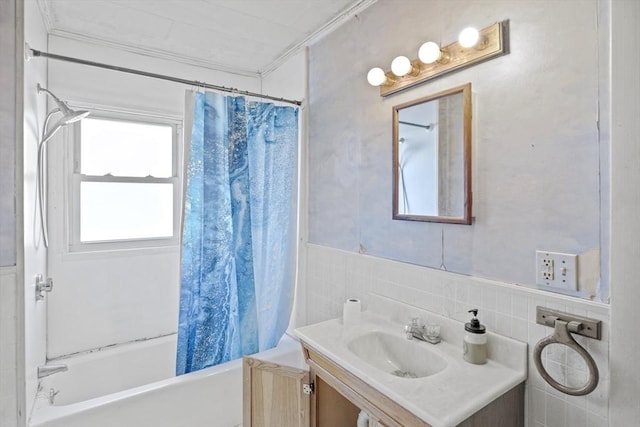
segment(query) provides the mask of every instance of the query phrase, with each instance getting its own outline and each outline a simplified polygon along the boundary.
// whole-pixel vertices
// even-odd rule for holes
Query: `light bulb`
[[[438,44],[434,42],[430,41],[423,44],[419,49],[418,56],[421,62],[428,64],[435,62],[440,58],[442,53],[440,48]]]
[[[375,67],[370,70],[367,75],[367,79],[369,84],[376,87],[384,84],[387,80],[385,72],[380,67]]]
[[[392,61],[391,66],[391,70],[393,74],[399,77],[404,76],[408,74],[412,71],[412,67],[411,62],[407,57],[403,56],[398,56]]]
[[[461,46],[465,48],[470,48],[475,46],[478,42],[480,38],[480,35],[478,30],[472,27],[468,27],[461,31],[459,35],[458,41]]]

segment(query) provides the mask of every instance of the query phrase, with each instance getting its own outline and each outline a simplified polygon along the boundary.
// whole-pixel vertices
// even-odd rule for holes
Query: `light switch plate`
[[[543,288],[553,288],[549,290],[572,291],[578,291],[578,286],[577,255],[573,254],[560,253],[545,251],[536,251],[536,283]]]

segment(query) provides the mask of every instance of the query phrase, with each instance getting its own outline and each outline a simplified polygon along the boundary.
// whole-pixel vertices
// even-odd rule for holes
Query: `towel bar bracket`
[[[538,306],[536,309],[536,323],[550,327],[555,327],[555,320],[561,320],[568,323],[568,327],[570,332],[580,335],[599,340],[601,339],[601,329],[602,321],[577,315]]]

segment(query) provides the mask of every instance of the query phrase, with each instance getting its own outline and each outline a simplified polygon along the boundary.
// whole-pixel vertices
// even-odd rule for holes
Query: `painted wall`
[[[611,116],[612,129],[611,172],[611,319],[612,323],[610,352],[611,356],[611,427],[636,425],[640,417],[640,396],[638,392],[640,381],[640,372],[637,368],[640,343],[635,325],[640,321],[640,314],[637,308],[640,301],[640,288],[637,281],[640,255],[640,225],[637,214],[640,204],[640,147],[637,142],[640,131],[640,84],[637,71],[640,67],[640,31],[637,24],[640,20],[640,3],[633,1],[613,1],[611,10],[612,26],[612,89]]]
[[[309,84],[310,130],[309,209],[309,241],[315,244],[437,268],[443,265],[448,271],[535,287],[535,251],[539,249],[580,254],[601,252],[601,259],[608,260],[608,191],[608,152],[609,146],[608,123],[601,113],[608,111],[608,23],[606,4],[594,0],[541,2],[535,1],[379,1],[310,47]],[[472,82],[474,111],[473,160],[473,226],[467,226],[391,220],[391,106],[467,83]],[[459,31],[467,25],[483,27],[504,19],[510,19],[510,54],[436,80],[385,99],[366,80],[367,71],[375,65],[387,68],[396,54],[416,58],[418,47],[428,39],[441,40],[445,45],[455,40]],[[581,296],[608,302],[608,264],[595,257],[583,256],[579,262],[595,271],[581,283]]]
[[[17,72],[16,53],[17,39],[21,38],[17,24],[18,19],[16,0],[0,1],[0,77],[0,150],[0,425],[10,427],[16,426],[18,421],[17,404],[18,377],[16,368],[18,347],[17,340],[17,312],[16,236],[16,228],[18,224],[16,214],[16,148],[17,131],[16,126],[18,114],[16,103]]]
[[[302,100],[306,99],[306,93],[307,81],[306,77],[307,61],[307,53],[305,49],[301,49],[290,57],[277,68],[262,77],[261,84],[261,93],[284,98],[296,100]]]
[[[0,55],[3,59],[0,63],[0,83],[2,90],[2,95],[0,99],[0,127],[3,131],[0,137],[0,266],[11,266],[16,264],[16,214],[15,195],[16,111],[16,87],[15,80],[16,74],[15,51],[16,44],[15,1],[8,1],[0,4]]]
[[[23,43],[27,40],[33,47],[46,48],[46,34],[35,1],[30,0],[23,2],[3,2],[0,9],[2,50],[1,82],[2,88],[2,127],[9,131],[3,133],[0,148],[2,152],[2,209],[0,216],[4,225],[10,224],[10,234],[5,230],[1,232],[2,265],[16,264],[16,268],[0,268],[0,299],[2,305],[0,319],[0,339],[2,343],[0,357],[0,424],[10,426],[23,424],[30,413],[37,390],[36,367],[45,361],[45,324],[46,304],[35,302],[33,276],[46,270],[45,252],[36,238],[35,193],[35,180],[37,139],[37,130],[44,113],[45,103],[37,100],[35,94],[35,81],[46,82],[46,67],[42,64],[15,62],[14,57],[20,61],[23,56]],[[18,177],[19,183],[6,176],[5,172]],[[9,208],[5,203],[8,197],[14,200]],[[19,239],[17,234],[23,231],[23,235]],[[13,255],[7,257],[12,250]]]
[[[24,258],[24,296],[25,372],[26,384],[25,388],[26,416],[30,415],[37,390],[37,366],[44,364],[46,357],[46,323],[47,301],[35,301],[35,286],[34,277],[38,274],[47,275],[47,252],[40,238],[40,230],[39,217],[36,211],[36,184],[37,150],[40,134],[46,112],[47,100],[45,96],[37,94],[36,84],[47,85],[47,67],[45,61],[31,60],[24,63],[24,78],[23,157],[23,184]],[[24,39],[33,49],[47,50],[47,36],[36,0],[26,0],[24,4]]]
[[[311,47],[309,69],[309,244],[303,246],[306,324],[341,316],[342,302],[348,297],[360,297],[366,305],[369,293],[376,293],[465,322],[470,307],[479,306],[482,319],[491,330],[529,343],[529,350],[551,330],[535,323],[535,307],[545,306],[602,319],[605,325],[603,341],[581,340],[597,361],[602,380],[595,392],[585,397],[568,397],[547,386],[530,363],[526,407],[527,425],[535,427],[610,426],[633,424],[637,418],[638,401],[632,390],[637,381],[623,373],[633,369],[634,347],[622,350],[622,334],[610,321],[610,306],[534,289],[534,251],[542,249],[580,253],[595,249],[601,259],[581,259],[603,276],[598,299],[608,302],[609,252],[609,24],[609,2],[531,2],[413,1],[397,2],[381,0]],[[391,106],[468,82],[473,84],[474,125],[473,150],[474,223],[471,227],[391,221]],[[511,54],[384,99],[365,80],[367,70],[376,65],[386,68],[395,55],[415,57],[418,46],[430,38],[446,43],[455,40],[458,31],[469,24],[482,27],[505,18],[511,21]],[[573,354],[560,351],[551,355],[550,368],[559,380],[582,378]],[[621,286],[619,303],[626,308],[618,323],[637,321],[637,299],[627,299],[629,285],[614,283],[612,287]],[[634,207],[638,204],[626,183],[638,181],[630,165],[621,174],[619,193]],[[627,11],[627,32],[632,30],[635,15]],[[628,268],[638,261],[630,255],[621,255]],[[635,160],[636,143],[626,151]],[[595,289],[596,282],[585,284],[584,289]],[[633,92],[622,109],[635,99]],[[448,272],[437,269],[442,261]],[[638,237],[633,233],[625,243]]]
[[[16,60],[19,42],[22,38],[22,9],[19,3],[12,0],[0,3],[0,57],[4,59],[0,63],[0,126],[3,130],[0,140],[0,327],[0,425],[10,427],[17,426],[23,409],[22,403],[18,396],[23,389],[20,383],[23,377],[18,371],[18,354],[23,352],[20,344],[18,298],[19,293],[18,276],[17,229],[20,224],[17,215],[19,208],[16,202],[20,192],[16,180],[17,172],[16,163],[18,143],[18,136],[21,132],[18,124],[20,116],[18,109],[18,88],[20,84],[19,74],[22,70]]]
[[[179,247],[108,252],[70,253],[65,243],[66,224],[65,215],[65,180],[61,173],[66,151],[70,146],[62,131],[56,139],[51,141],[50,166],[51,206],[49,262],[49,271],[56,283],[55,290],[49,297],[47,354],[49,358],[108,345],[173,333],[177,330],[179,283]],[[126,110],[137,110],[182,119],[186,86],[180,84],[56,61],[49,61],[49,86],[56,95],[76,106],[95,105]],[[259,92],[260,78],[229,74],[163,60],[151,58],[76,41],[50,36],[49,43],[50,52],[116,65]]]
[[[8,427],[17,426],[18,416],[18,378],[16,366],[17,362],[18,340],[16,332],[17,328],[16,307],[17,302],[16,291],[17,276],[15,267],[0,267],[0,384],[0,425]],[[5,10],[0,8],[3,13]]]

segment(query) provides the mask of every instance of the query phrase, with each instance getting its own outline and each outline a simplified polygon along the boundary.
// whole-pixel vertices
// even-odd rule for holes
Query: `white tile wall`
[[[307,247],[306,306],[308,324],[340,316],[344,300],[348,297],[360,297],[366,309],[369,291],[461,321],[469,321],[467,310],[476,307],[480,309],[479,317],[489,330],[529,343],[529,378],[526,385],[526,403],[527,425],[531,427],[608,427],[609,370],[608,365],[609,339],[609,306],[520,286],[455,274],[447,272],[334,249],[308,243]],[[576,338],[593,356],[599,368],[600,381],[596,390],[588,396],[574,397],[565,395],[548,386],[537,372],[531,358],[534,346],[539,340],[552,333],[552,329],[535,323],[536,306],[544,306],[603,320],[603,340],[599,341],[581,337]],[[579,385],[586,374],[582,360],[574,352],[552,346],[545,350],[547,368],[558,382]]]
[[[0,268],[0,425],[8,427],[15,426],[17,422],[17,405],[16,372],[16,302],[15,298],[16,278],[15,267],[5,268]]]

